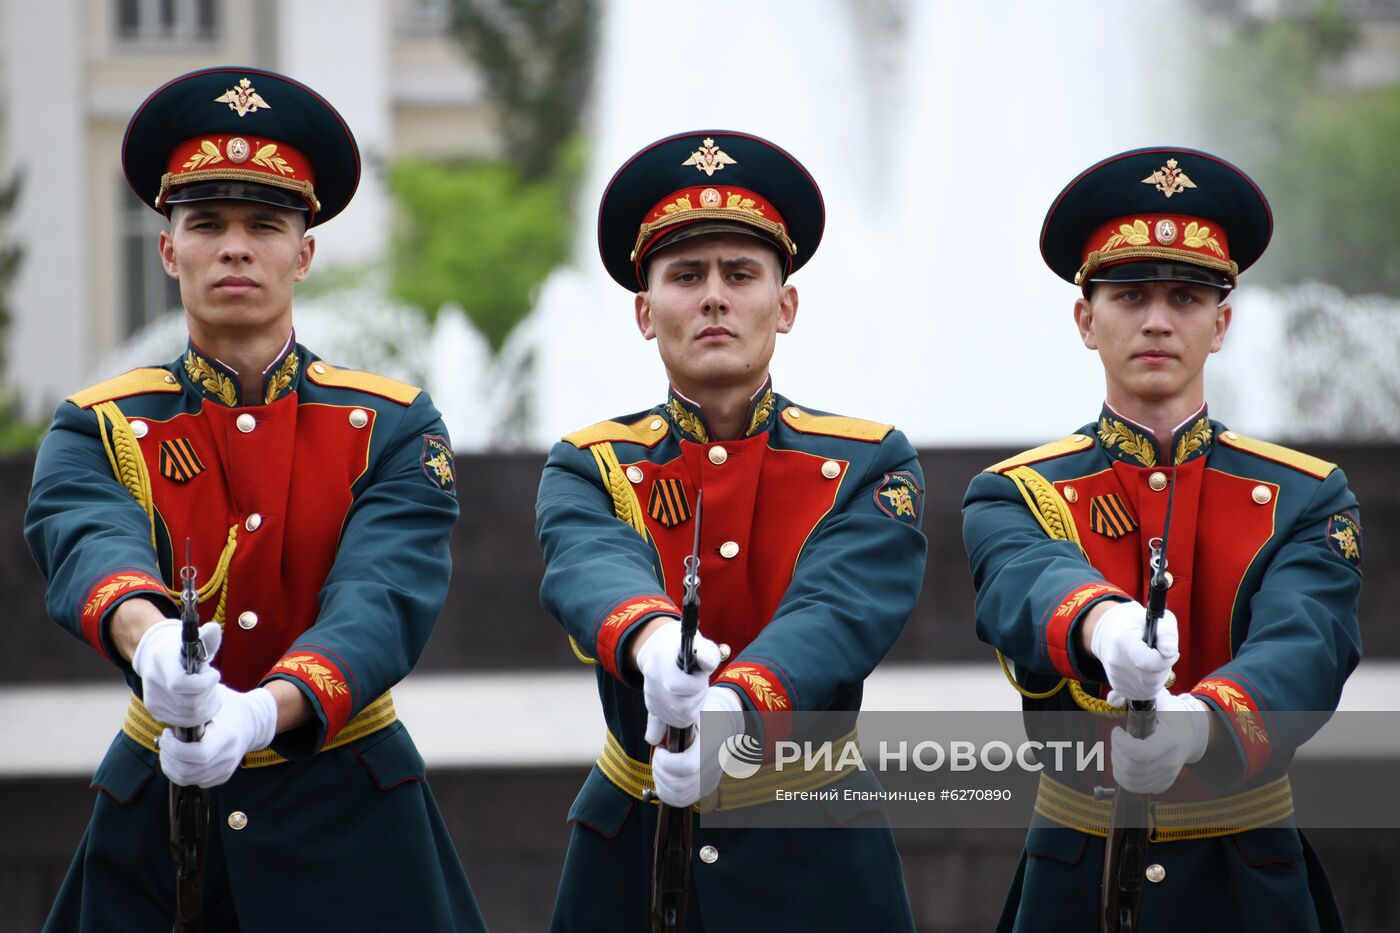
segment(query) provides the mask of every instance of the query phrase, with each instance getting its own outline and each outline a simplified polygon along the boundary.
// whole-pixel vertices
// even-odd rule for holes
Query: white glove
[[[181,659],[182,641],[180,620],[168,619],[154,625],[143,634],[133,655],[131,666],[142,679],[143,703],[157,720],[174,725],[189,727],[204,725],[218,712],[221,696],[216,689],[220,681],[220,672],[209,665],[221,644],[222,630],[217,622],[208,622],[199,627],[199,637],[204,646],[206,658],[195,675],[186,674]]]
[[[164,730],[159,744],[162,769],[172,783],[183,786],[196,785],[207,788],[223,784],[230,778],[247,753],[268,747],[274,737],[278,711],[275,698],[267,688],[256,688],[243,694],[220,684],[217,689],[222,695],[222,703],[215,718],[209,722],[200,741],[186,742],[179,740],[171,729]]]
[[[1133,739],[1122,727],[1114,728],[1111,741],[1111,756],[1115,780],[1122,788],[1135,793],[1160,794],[1172,786],[1184,766],[1199,761],[1206,752],[1210,733],[1210,711],[1202,701],[1188,694],[1174,695],[1164,690],[1155,697],[1158,716],[1153,734],[1144,739]]]
[[[709,687],[705,694],[702,706],[702,714],[699,726],[691,743],[684,752],[672,753],[661,745],[653,753],[652,768],[655,790],[664,803],[674,806],[689,806],[715,791],[722,774],[717,744],[743,731],[744,722],[742,702],[735,691],[726,687]],[[714,753],[701,757],[701,731],[708,727],[717,730],[704,744]]]
[[[1100,617],[1091,638],[1091,651],[1104,667],[1111,688],[1126,699],[1143,701],[1153,698],[1164,688],[1172,666],[1179,659],[1177,619],[1170,610],[1165,611],[1157,626],[1157,646],[1150,649],[1143,640],[1146,608],[1135,601],[1118,603]]]
[[[651,764],[654,788],[659,798],[666,804],[677,807],[691,806],[700,799],[701,769],[700,744],[698,730],[688,747],[683,752],[671,753],[661,746],[655,748]]]
[[[696,723],[708,686],[708,676],[720,663],[720,650],[714,642],[697,633],[693,642],[697,665],[696,673],[684,674],[676,662],[681,642],[681,624],[679,620],[670,620],[655,630],[638,650],[637,663],[644,680],[644,696],[648,717],[645,739],[652,746],[662,741],[667,726],[686,728]]]

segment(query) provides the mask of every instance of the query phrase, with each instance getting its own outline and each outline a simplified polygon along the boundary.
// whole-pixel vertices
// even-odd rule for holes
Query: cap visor
[[[309,206],[305,200],[293,192],[255,183],[231,181],[207,181],[178,186],[169,191],[163,200],[164,206],[216,200],[232,200],[247,201],[305,212],[309,210]]]
[[[1128,262],[1100,268],[1088,279],[1088,283],[1132,283],[1160,281],[1205,285],[1227,290],[1234,287],[1228,276],[1214,270],[1188,263],[1174,262]]]

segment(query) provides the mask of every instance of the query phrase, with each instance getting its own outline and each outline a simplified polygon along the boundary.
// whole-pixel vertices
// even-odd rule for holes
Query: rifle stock
[[[1112,796],[1113,808],[1105,847],[1101,923],[1101,933],[1141,933],[1140,918],[1149,840],[1149,795],[1119,789],[1095,789],[1095,797]],[[1151,574],[1143,639],[1147,645],[1155,648],[1157,628],[1166,610],[1167,592],[1173,581],[1167,569],[1167,546],[1175,484],[1173,479],[1169,488],[1167,510],[1162,537],[1149,542]],[[1151,700],[1130,702],[1125,713],[1124,730],[1135,739],[1152,736],[1156,723],[1156,703]]]
[[[195,786],[182,786],[171,783],[169,787],[170,848],[176,869],[176,910],[173,928],[174,933],[200,933],[204,930],[202,899],[204,865],[209,823],[208,791]],[[189,542],[187,538],[186,561],[181,570],[181,659],[186,673],[194,674],[207,658],[199,634],[198,597],[195,584],[196,570],[189,559]],[[200,741],[204,726],[191,727],[175,727],[176,736],[183,741]]]
[[[693,830],[693,811],[691,807],[674,807],[661,802],[659,808],[653,865],[653,879],[651,915],[653,933],[681,933],[684,929],[690,877]],[[693,642],[698,631],[699,593],[699,553],[702,492],[697,497],[694,516],[695,526],[693,551],[684,561],[684,593],[682,603],[681,642],[676,664],[686,673],[694,673],[698,668]],[[668,752],[678,753],[687,749],[696,736],[696,729],[668,727],[665,740]]]

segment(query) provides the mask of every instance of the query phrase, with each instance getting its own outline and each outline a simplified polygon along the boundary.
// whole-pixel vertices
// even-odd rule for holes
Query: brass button
[[[721,661],[727,661],[731,655],[732,651],[731,646],[726,643],[720,643],[718,647]]]
[[[1231,440],[1237,440],[1238,436],[1235,432],[1231,431],[1227,431],[1222,435],[1224,439]]]
[[[248,816],[242,811],[232,811],[227,818],[227,823],[230,828],[236,831],[244,829],[248,824]]]
[[[719,856],[717,848],[711,845],[706,845],[701,848],[699,852],[699,856],[702,862],[706,864],[712,864],[716,862]]]
[[[252,432],[256,425],[256,421],[252,414],[245,413],[240,415],[236,419],[236,426],[239,431],[246,434]]]
[[[643,481],[643,473],[640,467],[636,465],[632,465],[626,468],[626,476],[632,484],[637,484]]]
[[[1261,484],[1255,486],[1251,493],[1252,498],[1255,503],[1262,505],[1269,503],[1271,501],[1273,494],[1270,488],[1265,485]]]
[[[726,462],[728,458],[728,451],[722,446],[717,445],[711,448],[708,455],[710,460],[713,464],[720,465]]]
[[[146,422],[139,420],[132,420],[130,425],[133,435],[138,439],[144,438],[149,433],[149,427]]]
[[[821,472],[824,477],[828,479],[833,479],[839,476],[841,471],[840,464],[834,460],[826,460],[821,467]]]
[[[731,541],[726,541],[720,547],[719,552],[721,556],[727,559],[731,559],[738,555],[740,548],[737,542]]]
[[[324,374],[326,370],[325,366],[318,362],[312,365],[312,369],[315,373],[320,374]]]
[[[650,424],[650,430],[655,431],[660,430],[663,426],[663,421],[658,418],[653,420]]]
[[[1161,864],[1155,863],[1148,866],[1145,872],[1146,877],[1149,882],[1156,883],[1162,882],[1166,876],[1166,870]]]
[[[1163,472],[1155,471],[1148,476],[1148,484],[1151,489],[1155,491],[1160,491],[1166,488],[1167,484],[1167,478]]]
[[[175,384],[177,381],[175,376],[168,374],[164,377],[164,381],[168,384]]]
[[[245,630],[252,630],[258,623],[258,617],[256,613],[252,611],[243,611],[238,618],[238,625]]]
[[[1177,677],[1174,671],[1170,671],[1167,680],[1164,686],[1169,689],[1175,686],[1177,679]]]
[[[802,414],[801,410],[794,407],[791,407],[785,411],[792,418],[800,418]]]
[[[1087,439],[1085,435],[1081,434],[1076,434],[1071,436],[1070,440],[1075,443],[1081,443]]]
[[[368,422],[369,417],[366,411],[357,407],[349,413],[349,422],[352,427],[358,429],[365,427]]]
[[[258,513],[252,513],[245,519],[245,527],[247,531],[254,532],[259,529],[263,521],[262,516]]]
[[[1071,485],[1067,485],[1063,491],[1063,495],[1066,501],[1072,504],[1077,502],[1079,497],[1077,489]]]

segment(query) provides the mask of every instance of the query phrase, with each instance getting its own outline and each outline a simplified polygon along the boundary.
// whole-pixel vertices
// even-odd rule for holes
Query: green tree
[[[538,286],[553,268],[566,259],[573,223],[569,209],[580,160],[576,146],[566,168],[544,178],[528,181],[513,164],[488,160],[457,163],[403,162],[390,171],[390,187],[401,213],[401,224],[393,242],[394,295],[433,318],[443,305],[459,305],[490,345],[492,352],[498,354],[514,326],[530,312]]]
[[[23,257],[22,246],[9,241],[7,223],[17,204],[23,187],[22,174],[16,173],[10,180],[0,182],[0,377],[5,371],[5,347],[13,318],[7,290],[16,277]],[[13,453],[32,450],[45,431],[45,427],[25,419],[18,397],[10,388],[4,386],[0,391],[0,453]]]
[[[18,273],[23,254],[22,247],[6,241],[7,223],[17,204],[22,188],[22,176],[18,173],[7,182],[0,182],[0,374],[5,370],[5,340],[8,335],[13,315],[8,300],[8,290]]]
[[[1196,92],[1201,103],[1210,144],[1251,173],[1272,200],[1277,222],[1274,241],[1251,278],[1276,284],[1294,284],[1309,280],[1333,282],[1350,294],[1376,293],[1400,296],[1400,256],[1393,250],[1395,217],[1400,215],[1400,175],[1394,171],[1394,141],[1400,138],[1400,84],[1360,88],[1347,85],[1340,67],[1361,36],[1357,25],[1337,2],[1302,5],[1301,12],[1283,18],[1253,19],[1241,14],[1237,5],[1226,19],[1223,42],[1206,48]]]
[[[497,105],[506,156],[528,183],[556,172],[563,151],[577,131],[580,116],[590,88],[596,54],[596,25],[599,19],[598,0],[453,0],[453,34],[482,71],[490,95]]]

